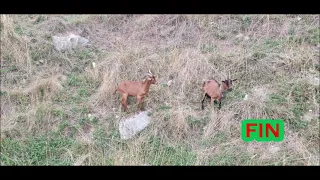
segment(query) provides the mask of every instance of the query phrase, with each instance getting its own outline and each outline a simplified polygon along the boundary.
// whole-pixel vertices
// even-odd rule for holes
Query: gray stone
[[[53,36],[52,38],[55,49],[59,51],[64,50],[75,48],[88,45],[89,40],[80,36],[72,34],[67,35],[69,36],[63,36],[61,37],[57,36]]]

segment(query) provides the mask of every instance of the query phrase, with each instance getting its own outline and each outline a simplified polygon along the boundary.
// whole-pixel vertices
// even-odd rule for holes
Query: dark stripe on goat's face
[[[229,80],[223,80],[225,81],[221,81],[226,84],[227,88],[229,88]]]
[[[226,79],[228,80],[221,81],[226,84],[227,88],[230,88],[232,84],[232,80],[230,79]]]

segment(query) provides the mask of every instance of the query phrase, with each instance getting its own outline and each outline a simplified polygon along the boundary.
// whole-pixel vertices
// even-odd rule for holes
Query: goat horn
[[[227,79],[226,73],[224,73],[222,74],[223,78]]]
[[[149,68],[149,71],[150,75],[154,75],[153,74]]]

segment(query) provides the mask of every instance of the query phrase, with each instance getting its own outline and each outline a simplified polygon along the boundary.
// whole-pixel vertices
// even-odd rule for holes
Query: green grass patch
[[[19,35],[21,35],[19,36],[23,35],[24,30],[23,29],[21,26],[17,26],[14,28],[14,32]]]
[[[161,105],[156,109],[159,111],[166,111],[172,108],[172,107],[165,105]]]
[[[188,124],[189,124],[191,128],[202,129],[204,128],[202,127],[206,127],[205,126],[210,120],[209,116],[205,116],[198,118],[194,117],[190,115],[186,117],[186,120]]]
[[[6,73],[14,71],[17,71],[19,69],[15,66],[12,67],[11,67],[4,69],[0,69],[0,73],[3,74],[1,73]]]
[[[315,28],[313,29],[308,31],[309,35],[309,38],[307,39],[308,43],[313,44],[311,45],[316,45],[320,44],[320,28],[318,27],[319,28]]]
[[[0,95],[3,96],[8,95],[8,93],[9,92],[5,91],[0,90]]]
[[[250,16],[246,15],[244,15],[243,17],[242,15],[241,22],[241,29],[244,30],[250,27],[252,20]]]
[[[312,100],[312,93],[311,89],[313,89],[311,85],[310,85],[305,82],[300,82],[293,84],[289,83],[285,83],[279,86],[279,89],[277,93],[270,94],[267,103],[266,101],[267,107],[267,113],[271,115],[274,113],[282,117],[276,117],[285,120],[286,123],[289,123],[290,127],[297,130],[302,128],[306,128],[308,125],[308,123],[302,120],[304,119],[302,118],[308,110],[310,105],[306,102]]]
[[[163,140],[157,137],[150,137],[148,141],[143,146],[143,150],[142,152],[145,157],[148,164],[156,166],[165,165],[176,165],[180,166],[191,165],[195,164],[196,158],[196,154],[192,151],[190,147],[188,147],[185,145],[180,145],[170,146],[167,144],[163,142]]]
[[[214,44],[210,44],[212,43],[208,44],[202,44],[200,47],[200,51],[203,53],[207,53],[212,52],[216,49],[216,45]]]
[[[223,132],[218,132],[218,133],[211,137],[203,140],[201,141],[200,145],[206,147],[217,146],[215,145],[219,144],[227,142],[229,137],[228,137],[227,133]]]
[[[72,165],[72,161],[70,157],[67,153],[67,149],[69,149],[77,143],[73,140],[59,136],[55,136],[49,135],[47,136],[33,136],[23,140],[8,139],[4,139],[1,143],[1,165],[58,165],[56,166],[63,165]]]
[[[209,158],[209,165],[212,166],[217,166],[222,165],[226,166],[239,165],[248,165],[252,162],[250,154],[245,151],[244,151],[237,147],[232,147],[227,148],[225,147],[221,149],[220,152]]]

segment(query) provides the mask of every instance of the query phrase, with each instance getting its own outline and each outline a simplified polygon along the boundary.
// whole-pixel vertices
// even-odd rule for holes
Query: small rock
[[[39,65],[39,62],[37,60],[36,65]]]
[[[244,40],[247,40],[245,41],[249,40],[249,37],[248,36],[245,36]]]
[[[95,68],[96,67],[96,63],[94,62],[92,62],[92,67]]]
[[[312,112],[312,110],[309,110],[309,112]]]
[[[43,60],[39,60],[40,64],[41,63],[45,62]]]
[[[236,38],[240,38],[243,37],[243,34],[241,33],[237,35]]]
[[[90,114],[88,114],[88,117],[91,122],[94,118],[94,116]]]
[[[281,149],[277,146],[273,146],[273,145],[269,147],[269,152],[273,154],[279,151]]]
[[[298,15],[297,20],[298,21],[300,21],[302,18],[301,19]]]
[[[320,78],[316,77],[312,77],[312,75],[309,79],[309,81],[311,84],[319,86],[320,82]]]
[[[248,99],[248,95],[246,94],[244,98],[244,100],[247,100]]]
[[[170,87],[172,84],[172,80],[169,80],[167,83],[168,86]]]

